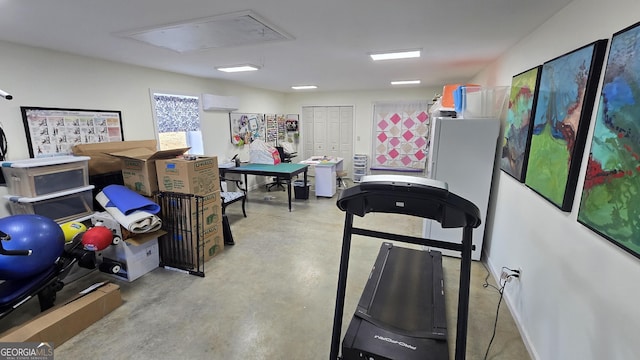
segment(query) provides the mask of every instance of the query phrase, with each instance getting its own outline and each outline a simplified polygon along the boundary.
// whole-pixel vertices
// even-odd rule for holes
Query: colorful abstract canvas
[[[583,152],[605,52],[607,40],[600,40],[573,51],[543,64],[537,101],[534,117],[534,123],[525,180],[525,184],[549,201],[564,211],[571,211]]]
[[[427,155],[425,151],[429,134],[429,116],[427,110],[428,104],[423,102],[396,104],[378,103],[374,104],[374,136],[373,151],[374,155],[372,169],[387,169],[411,171],[421,171],[425,169]]]
[[[591,146],[578,217],[578,221],[632,254],[640,258],[640,22],[613,35],[605,73]]]
[[[534,113],[537,97],[541,66],[528,70],[513,77],[511,87],[507,113],[505,121],[500,167],[505,172],[521,182],[523,182],[525,173],[531,136],[531,129],[533,125],[532,117]]]

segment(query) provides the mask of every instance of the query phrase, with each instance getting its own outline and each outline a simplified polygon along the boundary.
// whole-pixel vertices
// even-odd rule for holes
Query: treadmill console
[[[366,175],[361,178],[360,187],[363,190],[400,190],[404,189],[408,191],[427,193],[435,193],[448,194],[448,183],[441,181],[422,177],[399,175]]]

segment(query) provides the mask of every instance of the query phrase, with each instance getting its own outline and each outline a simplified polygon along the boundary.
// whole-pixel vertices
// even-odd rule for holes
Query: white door
[[[339,135],[340,139],[339,142],[339,152],[338,157],[343,157],[343,169],[349,173],[352,168],[353,150],[353,143],[354,139],[353,130],[353,118],[354,112],[352,106],[347,106],[345,107],[340,107],[340,126]],[[353,174],[348,174],[347,177],[353,179]]]
[[[354,111],[352,106],[311,106],[302,108],[302,116],[303,128],[302,132],[304,147],[304,159],[314,156],[331,156],[344,158],[342,168],[347,171],[352,168],[353,146],[353,137]],[[348,177],[354,176],[349,173]]]
[[[314,155],[320,156],[329,155],[326,154],[327,146],[327,107],[313,107],[313,145]]]
[[[301,135],[303,143],[303,152],[298,154],[299,158],[298,161],[307,159],[314,155],[314,148],[313,144],[314,140],[314,111],[313,107],[303,107],[302,112]]]

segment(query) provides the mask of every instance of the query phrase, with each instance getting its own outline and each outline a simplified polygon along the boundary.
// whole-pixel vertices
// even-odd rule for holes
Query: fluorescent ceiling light
[[[383,60],[401,59],[412,58],[418,58],[421,54],[421,50],[411,50],[407,51],[398,51],[382,53],[374,53],[369,55],[374,61]]]
[[[315,89],[318,87],[314,85],[301,85],[299,86],[292,86],[292,89],[299,90]]]
[[[408,85],[419,84],[422,82],[419,80],[405,80],[401,81],[393,81],[392,80],[391,85]]]
[[[223,72],[238,72],[255,71],[259,69],[259,67],[254,65],[237,65],[239,66],[235,66],[217,67],[216,69]]]

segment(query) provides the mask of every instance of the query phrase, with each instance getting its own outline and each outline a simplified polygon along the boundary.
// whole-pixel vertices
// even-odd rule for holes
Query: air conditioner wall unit
[[[232,111],[239,109],[240,98],[233,96],[223,96],[208,94],[202,94],[202,106],[204,111]]]

